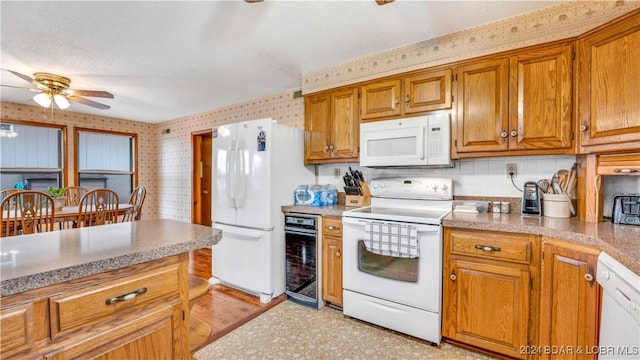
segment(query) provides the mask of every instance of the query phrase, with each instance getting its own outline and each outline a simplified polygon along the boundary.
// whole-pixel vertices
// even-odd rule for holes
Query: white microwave
[[[360,127],[360,165],[370,167],[410,166],[431,167],[453,167],[450,155],[450,114],[442,113],[401,119],[362,123]]]

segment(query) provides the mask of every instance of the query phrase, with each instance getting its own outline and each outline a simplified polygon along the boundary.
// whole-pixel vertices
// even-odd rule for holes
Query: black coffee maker
[[[524,184],[521,212],[521,213],[531,215],[541,215],[541,210],[540,191],[536,183],[531,181]]]

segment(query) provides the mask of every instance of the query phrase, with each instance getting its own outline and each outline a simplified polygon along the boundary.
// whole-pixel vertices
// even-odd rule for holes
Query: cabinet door
[[[165,306],[155,311],[147,313],[145,308],[139,314],[144,314],[121,326],[115,326],[111,329],[103,332],[97,332],[86,340],[60,349],[45,356],[45,360],[57,360],[81,358],[102,359],[160,359],[189,358],[189,352],[175,352],[174,346],[184,341],[174,338],[174,312],[172,307]]]
[[[572,144],[572,100],[572,45],[567,45],[560,47],[536,50],[512,56],[510,60],[510,115],[509,148],[518,150],[523,149],[552,149],[571,148]]]
[[[423,112],[451,108],[452,99],[452,95],[451,91],[452,87],[451,68],[445,70],[424,72],[404,79],[404,96],[403,100],[405,103],[404,112],[408,114],[410,113]]]
[[[458,102],[456,123],[457,135],[455,141],[457,152],[475,152],[508,150],[508,66],[509,62],[507,57],[493,60],[485,60],[460,67],[457,72],[458,83],[457,87],[458,95]]]
[[[636,12],[625,19],[596,31],[577,41],[580,71],[578,79],[579,83],[579,113],[578,120],[581,132],[581,146],[615,144],[608,148],[612,150],[620,150],[620,143],[626,143],[626,148],[637,148],[640,140],[640,83],[640,11]],[[592,150],[583,149],[585,153]]]
[[[361,115],[361,119],[371,119],[401,115],[400,98],[401,80],[397,80],[392,80],[384,81],[362,86],[361,91],[361,107],[362,111]]]
[[[34,307],[33,303],[21,305],[15,306],[0,311],[0,357],[5,359],[17,354],[28,351],[33,348],[35,339],[34,326]]]
[[[529,271],[515,267],[492,265],[460,260],[450,260],[448,272],[445,276],[443,335],[456,340],[485,349],[517,358],[524,358],[521,347],[527,345],[530,288],[529,290],[530,275]]]
[[[598,250],[585,248],[581,249],[575,246],[568,247],[547,243],[542,247],[544,253],[541,294],[540,339],[542,346],[573,346],[573,348],[591,349],[597,345],[597,330],[599,293],[595,278]],[[567,354],[567,358],[594,358],[596,354],[584,352],[580,357],[577,353]],[[546,359],[551,356],[543,354]]]
[[[312,163],[317,160],[323,160],[330,157],[329,147],[330,143],[330,97],[328,93],[322,93],[305,97],[305,163]]]
[[[359,137],[358,104],[358,89],[354,88],[346,90],[333,92],[331,96],[331,140],[330,149],[332,158],[351,159],[358,161]]]
[[[323,240],[323,300],[337,305],[342,306],[342,240],[339,238],[325,236]]]

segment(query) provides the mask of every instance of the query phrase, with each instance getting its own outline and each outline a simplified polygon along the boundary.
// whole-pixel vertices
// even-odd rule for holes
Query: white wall
[[[344,191],[342,177],[350,165],[354,169],[359,169],[364,175],[366,180],[385,177],[414,177],[418,176],[435,177],[445,177],[452,178],[454,182],[454,195],[461,196],[472,196],[521,197],[521,192],[515,189],[506,173],[506,163],[513,163],[517,165],[517,175],[514,180],[515,184],[521,189],[525,181],[536,181],[543,178],[550,178],[559,169],[569,169],[575,161],[575,155],[554,156],[519,156],[473,159],[457,160],[454,168],[434,169],[421,169],[393,168],[381,169],[361,167],[356,163],[352,164],[331,164],[319,166],[318,184],[334,184],[340,191]],[[339,168],[341,175],[338,179],[334,177],[334,168]]]

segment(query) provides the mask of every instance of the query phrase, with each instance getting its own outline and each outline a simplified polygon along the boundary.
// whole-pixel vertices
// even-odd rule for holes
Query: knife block
[[[365,181],[361,181],[362,195],[346,195],[345,200],[345,207],[361,207],[370,205],[371,201],[371,195],[368,186]]]

